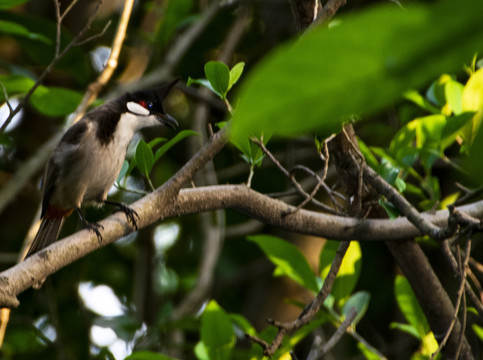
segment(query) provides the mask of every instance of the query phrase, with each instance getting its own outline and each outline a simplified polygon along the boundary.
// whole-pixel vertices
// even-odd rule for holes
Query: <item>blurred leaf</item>
[[[51,40],[41,34],[31,32],[25,27],[21,25],[14,22],[8,21],[0,20],[0,33],[23,36],[30,39],[42,42],[46,44],[50,44]],[[0,8],[3,6],[0,4]]]
[[[409,100],[423,109],[431,113],[435,114],[439,114],[440,110],[437,108],[430,102],[415,90],[408,90],[403,94],[405,98]]]
[[[409,283],[405,277],[398,275],[395,280],[395,294],[397,303],[407,322],[416,330],[419,335],[418,339],[422,339],[430,330],[425,316],[411,288]]]
[[[352,320],[351,326],[356,326],[363,317],[367,310],[371,296],[369,292],[365,291],[359,291],[350,296],[348,300],[345,303],[342,309],[342,314],[346,318],[352,308],[356,309],[357,314],[353,321]]]
[[[236,339],[231,322],[229,317],[217,303],[213,300],[208,303],[201,317],[201,327],[200,331],[201,335],[201,341],[205,348],[210,360],[225,360],[230,359],[231,352],[235,344]]]
[[[11,8],[29,1],[31,0],[0,0],[0,9],[2,10]]]
[[[284,275],[289,277],[306,288],[314,292],[318,292],[318,288],[314,273],[312,271],[305,257],[295,245],[276,237],[268,235],[258,235],[254,236],[249,236],[248,240],[252,241],[258,245],[273,264],[277,265],[273,275],[279,276]]]
[[[378,202],[384,209],[391,220],[397,219],[396,218],[400,215],[399,211],[391,202],[383,200],[381,197]]]
[[[233,142],[241,142],[246,136],[257,135],[262,131],[273,130],[276,135],[293,136],[318,129],[331,134],[339,129],[342,121],[349,119],[353,114],[366,115],[371,114],[396,101],[406,89],[419,87],[442,72],[460,68],[475,52],[483,48],[483,29],[480,25],[483,3],[478,0],[466,0],[462,3],[448,0],[424,5],[415,4],[403,11],[391,4],[375,6],[365,11],[343,17],[341,25],[328,29],[321,26],[297,40],[277,49],[249,74],[240,92],[240,102],[233,119],[231,134]],[[452,46],[448,46],[449,39],[459,39],[451,42]],[[296,72],[297,76],[285,76]]]
[[[464,87],[462,99],[462,107],[463,111],[472,111],[476,112],[471,123],[467,125],[464,132],[465,136],[465,140],[472,144],[480,125],[483,114],[483,69],[480,69],[473,73]]]
[[[358,143],[360,150],[363,155],[365,160],[368,164],[368,165],[374,169],[378,169],[379,163],[377,159],[374,155],[371,150],[362,140],[358,138]]]
[[[426,97],[432,104],[437,106],[441,109],[446,103],[445,90],[445,86],[448,81],[452,79],[448,74],[443,74],[436,80],[432,82],[430,86],[426,92]]]
[[[381,358],[379,354],[377,353],[376,353],[362,342],[358,342],[357,345],[358,348],[361,352],[366,360],[380,360]]]
[[[31,98],[31,104],[41,113],[48,116],[55,117],[68,115],[75,111],[82,99],[82,95],[79,92],[64,88],[39,86],[33,94]]]
[[[351,241],[350,245],[345,255],[334,283],[331,292],[337,302],[346,299],[353,291],[358,281],[362,267],[362,255],[360,246],[357,241]],[[340,244],[338,241],[326,241],[320,255],[319,267],[320,271],[320,276],[325,279],[329,271],[337,250]]]
[[[237,83],[243,72],[245,64],[244,62],[240,62],[233,66],[234,67],[230,70],[229,83],[227,92],[228,91],[231,89],[233,85]]]
[[[474,332],[480,340],[481,341],[483,341],[483,328],[476,324],[472,324],[471,326]]]
[[[135,153],[136,165],[144,176],[148,178],[154,164],[154,157],[152,151],[144,140],[140,140],[136,147]]]
[[[145,350],[143,351],[137,351],[126,357],[124,360],[176,360],[176,359],[169,356],[158,353],[157,353],[150,351]]]
[[[446,101],[450,108],[452,112],[456,115],[461,114],[463,110],[462,105],[462,98],[464,87],[460,82],[450,79],[445,85],[445,95]]]
[[[129,167],[129,162],[126,160],[124,160],[121,170],[117,178],[116,182],[119,183],[122,181],[127,174]]]
[[[255,336],[257,335],[256,329],[253,326],[243,315],[237,314],[229,314],[230,320],[240,328],[244,333],[249,334]]]
[[[151,148],[151,149],[157,145],[162,142],[167,141],[167,139],[166,138],[158,137],[152,140],[148,143],[149,148]]]
[[[183,130],[156,151],[154,158],[154,162],[157,162],[168,150],[179,142],[183,139],[189,136],[200,136],[200,134],[195,131],[191,130]]]
[[[204,70],[207,78],[214,90],[222,99],[225,99],[227,92],[229,88],[230,76],[230,71],[226,64],[222,62],[216,61],[210,61],[205,64]]]
[[[175,31],[180,25],[183,19],[184,19],[189,15],[191,10],[193,7],[193,0],[177,0],[175,1],[168,1],[165,9],[162,18],[161,24],[156,32],[155,39],[156,47],[165,47],[169,42],[172,38]]]
[[[396,329],[404,332],[416,338],[420,339],[421,336],[417,330],[412,325],[408,324],[405,324],[393,322],[390,325],[390,329]]]
[[[195,84],[199,85],[204,86],[213,92],[216,93],[215,89],[213,87],[210,82],[206,79],[194,79],[190,77],[189,77],[187,82],[187,86],[191,86],[191,85]]]

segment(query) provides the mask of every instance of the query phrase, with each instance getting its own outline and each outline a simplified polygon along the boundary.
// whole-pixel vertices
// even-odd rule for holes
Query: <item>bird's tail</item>
[[[26,258],[39,251],[57,240],[59,234],[64,221],[64,217],[58,217],[54,218],[44,217],[42,220],[40,227],[25,257]]]

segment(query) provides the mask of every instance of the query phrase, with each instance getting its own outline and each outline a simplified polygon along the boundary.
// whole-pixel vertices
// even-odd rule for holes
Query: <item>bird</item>
[[[137,230],[138,213],[124,203],[107,200],[107,194],[117,178],[125,158],[128,146],[136,131],[143,128],[164,125],[174,129],[179,125],[174,118],[165,112],[162,102],[178,80],[153,89],[127,93],[96,108],[87,113],[66,131],[57,145],[47,164],[44,174],[42,188],[41,225],[25,257],[26,258],[38,252],[57,240],[65,218],[76,212],[84,226],[95,233],[99,241],[103,241],[100,231],[104,228],[99,223],[89,223],[83,215],[81,209],[81,204],[109,204],[124,212],[129,222]]]

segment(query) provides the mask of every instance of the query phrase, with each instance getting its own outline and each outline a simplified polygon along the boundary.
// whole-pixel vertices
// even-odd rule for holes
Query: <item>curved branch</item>
[[[218,133],[176,174],[167,182],[155,191],[132,204],[132,208],[137,211],[140,217],[138,224],[141,228],[166,218],[226,208],[231,208],[270,225],[289,231],[341,240],[378,241],[397,242],[420,235],[419,230],[404,217],[393,220],[377,219],[368,219],[362,220],[319,213],[302,209],[296,213],[286,216],[282,215],[292,207],[281,201],[274,199],[248,188],[244,185],[222,185],[180,190],[181,186],[226,144],[226,135],[223,130]],[[103,242],[99,243],[96,236],[89,231],[83,230],[53,244],[42,251],[0,274],[0,306],[18,306],[16,295],[29,288],[39,280],[93,251],[114,241],[132,231],[123,214],[115,213],[101,222],[104,227]],[[448,218],[448,211],[439,211],[433,214],[421,214],[426,220],[438,226],[445,226]],[[475,217],[483,217],[483,200],[469,205],[463,206],[458,209]]]

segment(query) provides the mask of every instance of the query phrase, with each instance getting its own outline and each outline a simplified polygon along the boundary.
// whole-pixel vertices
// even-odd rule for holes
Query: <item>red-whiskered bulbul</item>
[[[162,125],[174,128],[178,125],[175,119],[164,111],[162,101],[178,80],[155,90],[129,93],[92,110],[65,132],[47,164],[43,180],[43,194],[41,214],[41,225],[26,256],[27,257],[56,241],[65,218],[76,211],[85,227],[95,232],[100,242],[102,238],[100,231],[103,227],[96,223],[89,223],[81,213],[81,204],[88,202],[113,205],[125,213],[129,222],[137,229],[136,219],[139,215],[125,204],[107,200],[107,194],[114,183],[121,169],[129,145],[136,131],[146,127]]]

